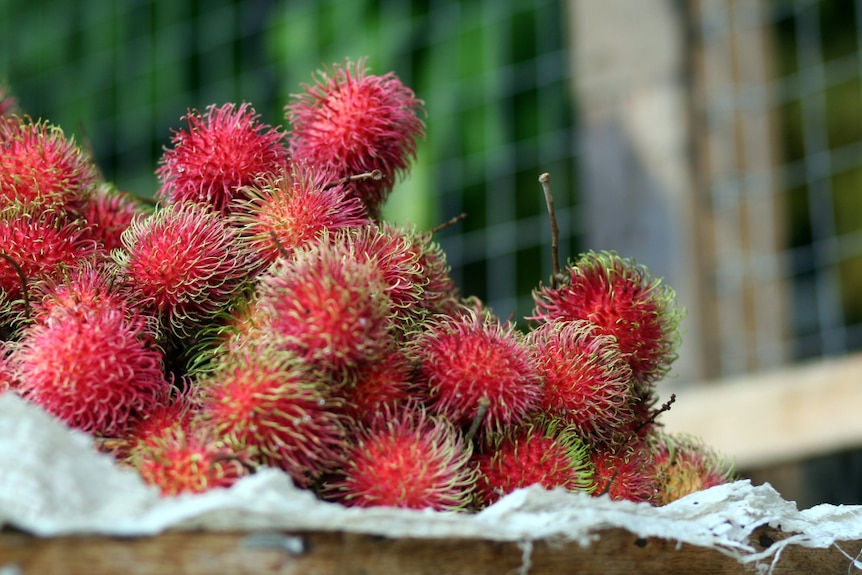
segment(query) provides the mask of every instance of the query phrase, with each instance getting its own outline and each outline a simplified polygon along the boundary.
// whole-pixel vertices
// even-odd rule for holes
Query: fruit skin
[[[297,251],[293,260],[281,259],[258,278],[257,305],[261,328],[277,341],[279,346],[296,354],[309,363],[339,379],[361,363],[380,360],[392,344],[392,322],[390,304],[379,270],[372,264],[354,255],[347,246],[324,240]]]
[[[288,163],[288,153],[281,130],[259,122],[259,115],[249,103],[226,103],[221,106],[209,105],[204,113],[190,109],[184,117],[188,127],[174,132],[172,140],[173,147],[166,150],[156,171],[162,183],[157,195],[169,204],[190,201],[200,202],[223,214],[230,213],[236,198],[244,197],[242,187],[253,184],[260,175],[279,172]]]
[[[51,214],[33,217],[18,210],[8,210],[0,214],[0,252],[13,260],[25,277],[28,290],[37,290],[40,283],[61,278],[67,269],[73,267],[81,260],[103,257],[104,253],[94,241],[87,239],[77,222],[70,223]],[[8,329],[19,321],[19,316],[26,315],[23,286],[16,267],[4,258],[0,260],[0,311]]]
[[[607,495],[614,500],[627,500],[637,502],[651,502],[655,498],[657,487],[655,473],[655,451],[645,440],[636,439],[626,444],[611,446],[593,446],[591,457],[593,468],[593,478],[592,495],[597,496]]]
[[[70,309],[64,312],[57,308],[43,320],[26,327],[10,359],[20,395],[49,412],[71,426],[98,436],[117,437],[123,434],[131,421],[149,412],[166,396],[169,386],[163,371],[162,354],[145,331],[144,320],[139,316],[129,315],[125,309],[110,304]]]
[[[238,223],[243,227],[243,235],[248,238],[250,247],[266,265],[273,263],[279,255],[288,256],[297,248],[320,240],[323,232],[364,225],[369,223],[364,206],[358,198],[348,196],[343,184],[331,185],[338,177],[329,172],[310,166],[293,162],[289,168],[257,178],[254,184],[243,189],[248,199],[242,206],[234,209]]]
[[[427,396],[430,411],[448,418],[457,426],[468,428],[478,411],[480,402],[485,398],[491,402],[478,430],[486,433],[499,433],[532,417],[540,405],[542,380],[535,358],[521,335],[511,323],[504,325],[493,315],[465,309],[455,316],[435,316],[427,320],[422,331],[408,343],[408,353],[417,366],[414,380]]]
[[[271,347],[265,342],[257,342],[222,358],[213,373],[200,382],[202,397],[201,417],[212,426],[225,445],[237,449],[255,449],[257,463],[284,469],[298,486],[308,487],[338,463],[345,438],[344,420],[338,413],[341,401],[331,394],[326,376],[312,369],[293,354]]]
[[[361,199],[372,217],[379,217],[381,207],[391,192],[396,177],[407,171],[410,161],[415,155],[417,138],[424,137],[425,129],[419,114],[424,112],[421,101],[392,72],[381,76],[366,73],[365,60],[354,62],[346,61],[344,65],[333,64],[331,68],[319,71],[314,85],[304,85],[304,93],[296,96],[285,109],[286,117],[293,127],[289,137],[292,158],[333,171],[341,178],[381,170],[383,179],[366,179],[348,184],[352,194]]]
[[[419,402],[419,395],[412,381],[412,366],[403,349],[399,346],[394,346],[381,360],[363,363],[351,372],[338,392],[344,400],[340,412],[357,424],[364,425],[370,424],[384,410],[396,412],[412,402]]]
[[[599,325],[604,333],[616,337],[622,352],[626,357],[638,382],[647,385],[664,377],[675,359],[680,340],[679,324],[684,314],[675,307],[675,293],[671,288],[652,275],[646,267],[629,258],[624,258],[611,251],[591,252],[582,255],[563,272],[569,274],[560,287],[541,287],[532,293],[536,304],[535,314],[530,319],[542,323],[558,321],[589,320]]]
[[[108,184],[101,184],[96,187],[91,195],[85,202],[81,210],[81,215],[86,222],[83,232],[85,236],[96,241],[108,252],[122,247],[121,235],[129,226],[135,217],[147,215],[148,211],[143,205],[130,196],[119,191]]]
[[[248,453],[228,447],[216,438],[211,429],[180,420],[164,429],[159,433],[135,444],[129,455],[127,464],[136,469],[147,484],[158,487],[164,497],[201,493],[216,488],[228,488],[255,469],[254,464],[250,462]]]
[[[443,511],[465,510],[469,503],[477,472],[470,463],[471,446],[465,443],[456,429],[446,419],[427,415],[424,410],[415,407],[392,412],[385,410],[368,426],[360,427],[346,450],[341,468],[327,484],[322,493],[324,498],[336,500],[348,506],[365,507],[382,506]]]
[[[131,300],[144,312],[155,316],[169,333],[180,339],[187,338],[228,305],[244,286],[256,262],[241,243],[238,231],[232,227],[218,214],[197,203],[184,202],[170,205],[144,217],[136,217],[122,236],[124,249],[111,252]]]
[[[387,222],[374,222],[367,225],[343,230],[335,239],[346,243],[358,255],[365,258],[379,268],[386,284],[386,291],[391,301],[398,330],[405,332],[412,330],[430,314],[445,309],[444,301],[455,297],[456,290],[449,274],[449,269],[441,249],[432,240],[431,234],[422,232],[411,226],[400,226]]]
[[[33,216],[49,213],[56,215],[75,214],[92,190],[97,180],[97,171],[93,163],[75,143],[73,138],[66,137],[61,128],[43,121],[33,122],[29,117],[13,117],[10,121],[0,122],[0,142],[4,142],[0,150],[0,209],[17,208]]]
[[[732,464],[710,447],[704,444],[700,439],[684,434],[673,434],[665,432],[656,432],[651,438],[655,451],[657,487],[655,502],[660,505],[664,505],[695,492],[732,481],[735,475]]]
[[[527,339],[534,349],[543,379],[542,411],[548,415],[560,417],[576,427],[584,438],[591,442],[610,442],[635,419],[634,404],[636,400],[632,371],[613,336],[603,334],[600,326],[585,320],[541,324],[527,335]]]
[[[485,507],[495,502],[501,497],[517,489],[537,484],[549,489],[560,487],[570,491],[590,491],[592,469],[587,444],[580,438],[578,428],[561,420],[542,417],[531,423],[520,426],[494,439],[490,445],[483,446],[482,452],[474,457],[479,473],[476,490],[477,507]]]

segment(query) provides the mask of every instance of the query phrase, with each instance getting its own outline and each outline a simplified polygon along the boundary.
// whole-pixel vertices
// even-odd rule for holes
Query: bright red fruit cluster
[[[672,290],[631,259],[609,252],[586,252],[534,292],[535,310],[526,333],[499,319],[478,298],[461,296],[450,277],[445,254],[430,232],[382,221],[380,209],[400,176],[406,174],[424,128],[422,103],[394,74],[370,75],[362,61],[324,70],[284,109],[291,129],[266,125],[247,102],[189,111],[156,172],[162,182],[153,207],[103,182],[91,158],[56,126],[21,115],[5,89],[0,94],[0,390],[10,390],[98,440],[100,446],[168,495],[228,486],[264,465],[282,469],[300,486],[343,505],[476,510],[521,487],[534,485],[659,504],[730,479],[730,468],[705,445],[661,431],[655,388],[675,360],[681,318]]]

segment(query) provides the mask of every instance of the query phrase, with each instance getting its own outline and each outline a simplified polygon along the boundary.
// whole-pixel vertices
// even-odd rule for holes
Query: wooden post
[[[690,311],[684,322],[685,335],[674,371],[679,380],[689,381],[704,377],[703,328],[700,316],[702,290],[696,227],[693,168],[691,149],[687,73],[686,14],[672,0],[573,0],[569,3],[573,45],[573,79],[579,116],[581,193],[587,249],[614,249],[625,257],[634,257],[676,290],[680,304]]]

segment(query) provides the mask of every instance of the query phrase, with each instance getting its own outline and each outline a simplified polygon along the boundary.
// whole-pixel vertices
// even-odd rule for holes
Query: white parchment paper
[[[0,394],[0,526],[8,525],[44,537],[74,534],[153,535],[169,529],[245,530],[337,530],[397,537],[462,537],[509,541],[527,541],[545,538],[571,540],[587,546],[606,528],[623,528],[640,537],[659,537],[718,550],[745,562],[757,562],[770,570],[787,544],[819,548],[839,546],[848,557],[848,572],[862,569],[852,542],[862,540],[862,506],[822,505],[800,511],[768,485],[755,486],[743,480],[700,492],[660,508],[535,487],[516,491],[478,514],[462,514],[380,508],[351,509],[318,500],[309,492],[295,488],[286,474],[268,468],[244,479],[230,489],[213,490],[204,494],[165,499],[153,488],[146,486],[134,472],[117,468],[109,457],[97,452],[89,436],[68,429],[47,414],[10,393]],[[747,540],[754,529],[766,523],[794,535],[759,552]]]

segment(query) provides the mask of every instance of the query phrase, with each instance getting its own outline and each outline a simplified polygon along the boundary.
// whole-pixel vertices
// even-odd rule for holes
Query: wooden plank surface
[[[691,433],[700,437],[709,445],[735,459],[739,469],[756,468],[862,446],[862,418],[859,413],[862,402],[862,354],[830,359],[770,372],[746,376],[718,383],[672,389],[678,398],[671,410],[660,417],[668,431]]]
[[[597,540],[585,548],[574,542],[537,541],[528,546],[519,543],[463,539],[391,539],[368,535],[337,532],[271,533],[168,532],[155,537],[131,538],[88,536],[42,539],[18,532],[0,532],[0,573],[20,575],[96,575],[121,573],[137,575],[228,575],[261,574],[300,575],[483,575],[529,574],[536,575],[638,573],[644,575],[695,573],[706,575],[757,573],[756,564],[743,564],[717,551],[655,538],[641,539],[622,529],[603,530]],[[784,549],[774,571],[777,575],[793,573],[845,573],[852,562],[839,549],[810,549],[794,546]],[[753,533],[752,544],[761,551],[787,535],[766,526]],[[854,557],[862,545],[862,541],[842,543],[842,548]]]

